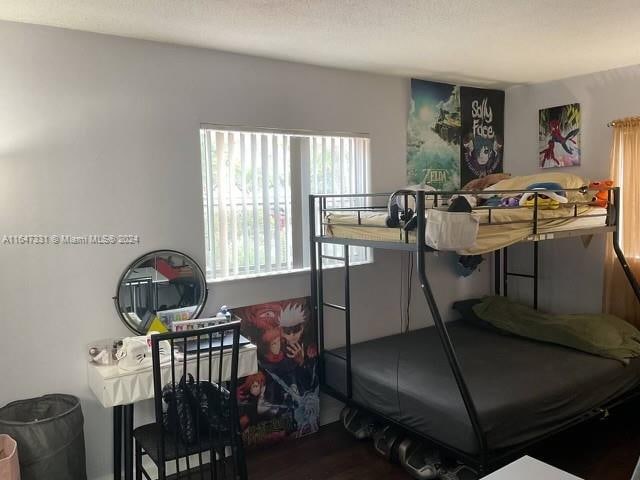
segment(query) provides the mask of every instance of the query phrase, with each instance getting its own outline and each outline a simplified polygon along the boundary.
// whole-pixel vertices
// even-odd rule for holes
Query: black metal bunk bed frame
[[[455,195],[474,194],[478,192],[456,191],[415,191],[415,209],[417,214],[416,241],[410,241],[408,232],[401,232],[402,241],[389,242],[335,237],[326,235],[324,230],[330,225],[325,219],[327,212],[348,211],[357,213],[359,226],[367,227],[361,223],[361,212],[386,211],[387,206],[327,207],[327,199],[352,202],[355,198],[368,204],[372,199],[389,197],[389,193],[343,195],[309,195],[311,286],[312,314],[317,322],[320,354],[320,381],[322,391],[347,404],[356,406],[419,437],[434,443],[475,467],[482,474],[506,462],[535,443],[593,418],[602,418],[608,416],[608,410],[640,395],[640,388],[600,406],[582,413],[542,436],[506,449],[494,451],[490,450],[470,391],[456,355],[455,348],[442,317],[428,279],[424,253],[436,251],[425,243],[426,213],[426,197],[432,198],[434,208],[438,208],[438,203]],[[355,246],[415,252],[417,257],[417,274],[448,362],[457,385],[479,446],[479,453],[474,455],[417,431],[385,415],[359,404],[353,398],[351,345],[350,246]],[[610,187],[607,196],[606,214],[578,215],[579,202],[570,203],[573,207],[573,215],[548,219],[555,220],[582,217],[605,216],[605,224],[601,226],[548,233],[539,233],[539,196],[544,195],[544,190],[496,190],[491,193],[516,195],[526,193],[533,194],[532,220],[501,223],[532,223],[532,233],[525,241],[533,242],[533,274],[524,274],[509,271],[507,248],[494,251],[494,290],[497,295],[507,295],[508,277],[513,276],[532,279],[533,283],[533,298],[534,308],[538,307],[539,242],[544,240],[607,233],[612,233],[613,248],[619,262],[636,297],[640,302],[640,286],[629,266],[620,245],[619,233],[620,205],[621,199],[619,187]],[[344,306],[324,301],[323,273],[323,258],[344,262]],[[324,348],[324,307],[344,312],[345,321],[345,357]],[[346,395],[327,383],[324,368],[324,358],[327,354],[335,356],[346,362]],[[322,244],[336,244],[344,246],[344,256],[323,255]],[[488,210],[488,225],[500,225],[492,222],[492,210],[514,207],[481,207]],[[584,187],[579,189],[565,189],[566,192],[578,192],[583,194],[587,191]],[[404,193],[405,206],[410,194]]]

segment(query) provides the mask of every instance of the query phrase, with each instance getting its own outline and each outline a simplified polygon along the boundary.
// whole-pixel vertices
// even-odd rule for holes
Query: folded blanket
[[[558,344],[607,358],[615,359],[627,364],[630,358],[640,356],[640,331],[630,324],[616,316],[605,314],[586,314],[554,315],[544,313],[511,301],[505,297],[493,296],[484,298],[481,303],[474,306],[473,310],[477,316],[498,328],[517,335],[541,341]]]

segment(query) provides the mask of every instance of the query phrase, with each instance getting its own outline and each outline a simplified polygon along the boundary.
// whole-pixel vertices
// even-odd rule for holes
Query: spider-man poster
[[[548,108],[539,111],[539,164],[541,168],[579,166],[581,162],[580,157],[580,123],[581,119],[580,104],[576,103],[567,105]]]
[[[233,309],[233,313],[242,319],[242,334],[258,347],[259,373],[240,380],[238,391],[240,418],[244,441],[247,446],[273,443],[289,437],[297,438],[317,431],[319,427],[319,389],[316,329],[311,319],[309,298],[305,297]]]

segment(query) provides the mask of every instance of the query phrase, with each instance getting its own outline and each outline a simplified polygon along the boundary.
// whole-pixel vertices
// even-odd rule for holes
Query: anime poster
[[[459,87],[454,85],[411,79],[411,102],[408,123],[407,156],[407,175],[409,184],[426,183],[438,189],[456,189],[460,187],[460,144],[461,128]]]
[[[319,427],[319,388],[316,328],[312,323],[310,312],[310,299],[306,297],[232,309],[233,313],[242,319],[241,333],[258,347],[259,373],[240,380],[238,390],[239,412],[244,441],[246,446],[270,444],[291,437],[296,438],[316,432]]]
[[[541,168],[565,167],[570,166],[579,166],[581,162],[580,157],[580,125],[581,119],[580,104],[575,103],[567,105],[548,108],[539,111],[539,164]]]
[[[460,166],[461,186],[465,185],[471,180],[494,173],[501,173],[503,169],[504,125],[504,107],[505,95],[503,91],[464,87],[460,87],[460,94],[462,125],[462,139],[460,152],[461,160]]]

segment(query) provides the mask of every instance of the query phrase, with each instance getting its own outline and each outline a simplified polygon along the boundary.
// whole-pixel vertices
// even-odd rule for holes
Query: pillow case
[[[466,323],[471,324],[477,327],[495,332],[503,332],[492,325],[492,324],[484,320],[477,315],[473,309],[474,306],[482,303],[483,299],[481,298],[473,298],[475,299],[460,300],[453,303],[452,307],[456,312],[460,314],[461,319]]]

